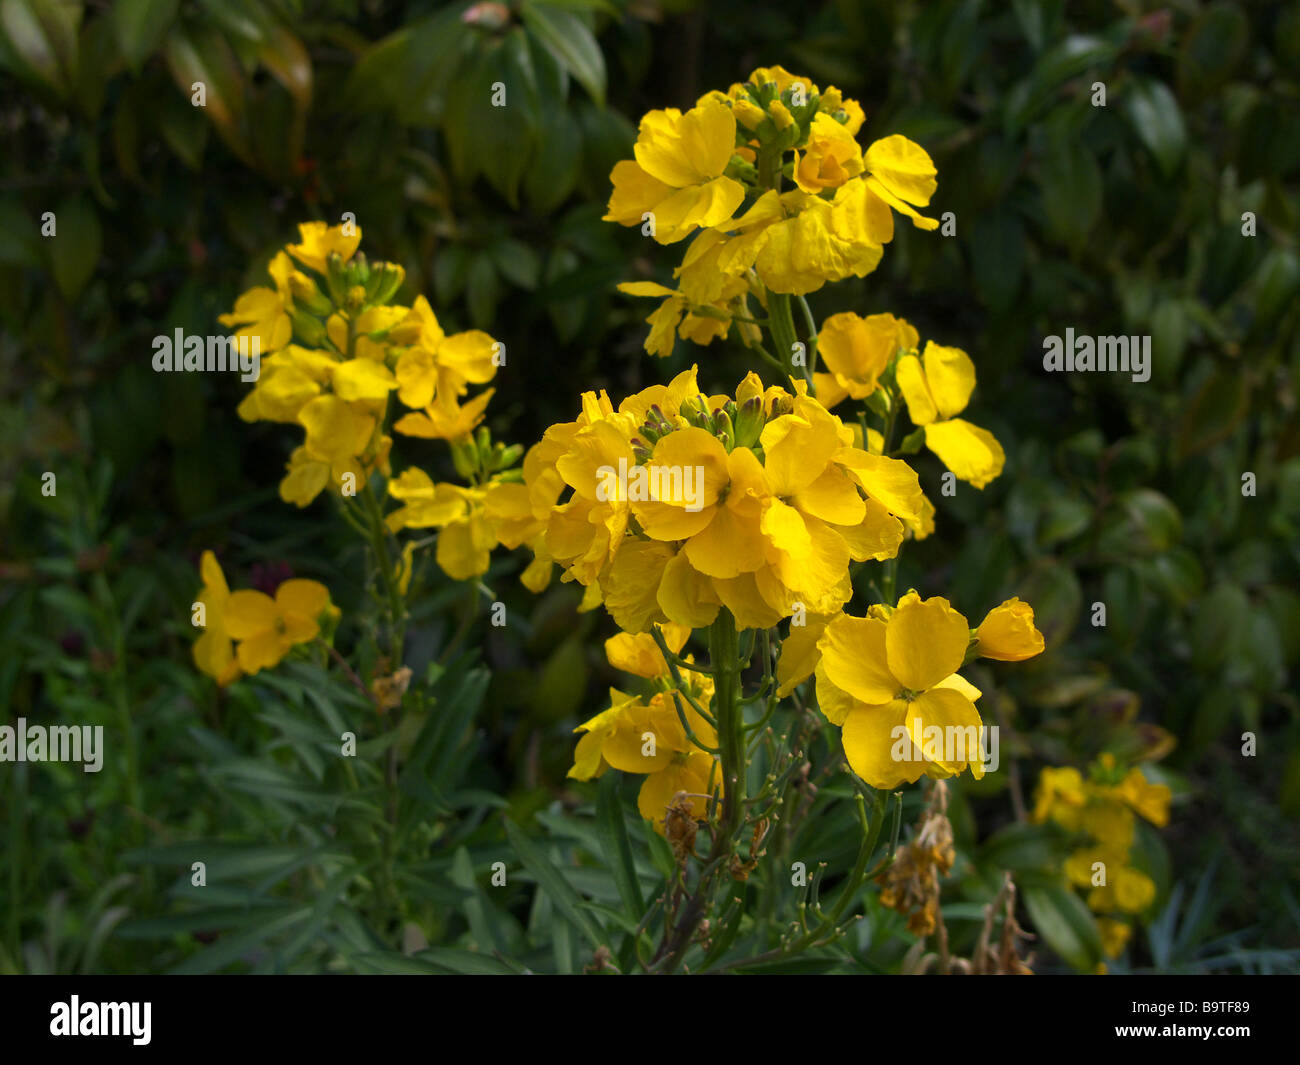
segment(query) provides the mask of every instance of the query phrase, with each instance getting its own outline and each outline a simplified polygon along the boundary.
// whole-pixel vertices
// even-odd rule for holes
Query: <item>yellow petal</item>
[[[854,485],[839,468],[831,466],[814,482],[794,495],[793,502],[798,509],[835,525],[856,525],[866,517],[866,508],[862,499]]]
[[[1005,463],[1005,452],[993,434],[960,418],[955,418],[947,421],[933,423],[925,427],[925,443],[957,478],[981,489],[1002,473]]]
[[[937,187],[936,169],[928,153],[916,143],[900,135],[893,135],[873,142],[866,150],[865,161],[867,169],[893,196],[917,206],[927,206]]]
[[[888,669],[886,645],[886,623],[874,618],[858,618],[841,614],[829,622],[818,644],[822,657],[822,667],[830,683],[862,702],[871,705],[890,703],[902,686]]]
[[[800,683],[812,674],[822,658],[818,643],[831,617],[826,615],[806,615],[804,625],[791,624],[788,635],[782,642],[777,666],[778,698],[784,698]]]
[[[226,603],[223,616],[227,632],[234,639],[241,640],[266,632],[274,633],[280,613],[271,597],[256,590],[240,590],[231,594]]]
[[[284,615],[291,615],[314,622],[330,607],[330,597],[328,589],[321,583],[307,579],[290,579],[281,583],[276,591],[275,601],[277,606]]]
[[[666,544],[648,541],[632,540],[622,545],[602,580],[606,608],[624,632],[637,633],[646,631],[653,622],[665,620],[658,598],[665,567],[674,555],[673,548]]]
[[[667,563],[663,570],[657,593],[658,604],[670,621],[695,629],[709,626],[718,614],[719,604],[709,578],[693,568],[684,552],[679,552]]]
[[[983,763],[980,731],[982,723],[977,710],[968,698],[955,689],[937,687],[921,694],[909,704],[905,722],[914,750],[949,774],[962,771],[969,763]]]
[[[926,772],[927,764],[923,758],[910,757],[914,752],[907,741],[905,729],[906,702],[895,700],[883,706],[866,706],[859,704],[849,711],[842,726],[842,740],[846,758],[854,772],[871,787],[884,790],[895,788],[904,783],[914,782]]]
[[[939,345],[931,341],[927,343],[922,359],[927,384],[941,419],[948,419],[959,413],[966,407],[976,382],[974,363],[967,354],[959,348]]]
[[[908,413],[913,423],[919,426],[927,425],[938,417],[938,408],[930,393],[925,374],[920,359],[913,355],[906,355],[899,359],[896,368],[896,379],[908,407]]]
[[[337,395],[344,400],[381,402],[386,399],[388,392],[399,386],[397,380],[384,364],[367,358],[358,358],[336,365],[333,377],[333,386]]]
[[[924,601],[914,593],[908,593],[890,616],[885,637],[885,642],[889,672],[907,688],[915,692],[924,691],[956,671],[962,664],[969,640],[969,627],[965,618],[951,607],[946,599],[937,596]]]
[[[264,668],[272,668],[280,662],[289,649],[289,646],[275,630],[268,630],[256,634],[240,642],[237,647],[237,656],[240,667],[251,676]]]

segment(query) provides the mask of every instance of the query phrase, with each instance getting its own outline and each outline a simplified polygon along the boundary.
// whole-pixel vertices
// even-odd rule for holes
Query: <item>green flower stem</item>
[[[795,329],[789,295],[773,292],[769,290],[767,297],[770,323],[774,347],[785,372],[791,376],[808,374],[806,362],[803,368],[795,367],[792,362],[794,345],[798,339]]]
[[[403,653],[405,619],[405,609],[398,585],[392,557],[387,544],[387,532],[379,503],[367,481],[361,496],[364,502],[371,548],[387,600],[386,609],[389,616],[390,662],[392,668],[400,667]]]
[[[817,369],[818,353],[818,329],[810,307],[805,296],[801,295],[798,298],[808,335],[808,357],[806,369],[806,375],[808,382],[809,394],[816,397],[816,390],[814,378]]]
[[[668,936],[652,969],[669,973],[675,972],[682,962],[709,905],[719,874],[725,874],[738,834],[742,827],[746,805],[747,763],[740,669],[739,641],[733,616],[724,606],[709,629],[710,666],[714,677],[714,716],[717,728],[724,793],[719,824],[712,848],[695,890]]]
[[[709,630],[710,664],[714,672],[715,695],[714,702],[724,784],[723,813],[719,839],[728,840],[738,830],[744,807],[747,770],[740,674],[738,637],[732,614],[724,606]]]

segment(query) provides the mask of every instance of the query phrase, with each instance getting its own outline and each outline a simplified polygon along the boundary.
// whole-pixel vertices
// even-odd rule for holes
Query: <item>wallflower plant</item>
[[[696,103],[643,116],[632,156],[614,166],[606,220],[640,230],[673,256],[673,287],[644,279],[619,286],[629,295],[661,300],[648,319],[647,352],[665,357],[680,339],[705,347],[731,337],[753,355],[756,365],[725,393],[706,364],[617,400],[600,389],[575,395],[574,420],[552,425],[529,450],[494,443],[483,421],[501,346],[478,329],[448,334],[424,296],[399,305],[403,268],[364,257],[359,227],[310,223],[269,261],[269,283],[248,290],[221,322],[262,344],[262,374],[238,408],[243,420],[288,423],[302,432],[278,488],[282,501],[302,509],[324,494],[369,551],[378,624],[374,676],[361,679],[331,645],[337,613],[323,584],[290,579],[274,595],[230,589],[211,552],[201,562],[206,623],[193,651],[197,666],[224,686],[310,647],[342,664],[379,711],[400,715],[407,687],[405,627],[424,551],[477,602],[495,547],[530,549],[523,585],[539,593],[556,578],[582,588],[581,611],[603,608],[621,631],[606,642],[607,662],[630,678],[609,691],[609,706],[578,725],[569,777],[578,785],[612,773],[641,776],[636,809],[671,853],[672,872],[619,950],[619,965],[659,972],[743,967],[840,945],[874,884],[876,907],[900,911],[919,943],[941,926],[940,881],[953,867],[947,781],[984,775],[989,756],[978,688],[960,672],[978,658],[1018,663],[1044,650],[1031,605],[1011,598],[975,625],[936,589],[897,588],[898,558],[908,542],[935,534],[942,521],[907,458],[926,446],[955,477],[981,490],[1003,472],[1007,456],[993,434],[963,419],[976,385],[975,360],[888,312],[843,310],[817,326],[805,295],[876,269],[893,237],[896,213],[924,232],[938,225],[922,213],[937,191],[936,168],[923,148],[897,133],[861,141],[866,116],[859,103],[774,66]],[[1045,780],[1037,813],[1082,834],[1067,873],[1075,883],[1094,851],[1116,862],[1116,880],[1088,901],[1101,913],[1131,913],[1150,903],[1149,885],[1123,863],[1134,811],[1158,821],[1168,801],[1131,777],[1092,786],[1064,770]],[[793,859],[789,844],[822,787],[852,803],[859,832],[852,868],[835,870],[836,898],[821,899],[822,868],[800,887],[794,918],[777,915]],[[460,481],[453,484],[401,459],[402,438],[445,440]],[[925,780],[927,810],[913,840],[899,844],[904,791]],[[965,962],[968,971],[1029,971],[1013,948]],[[1015,944],[1014,892],[1009,883],[988,911]],[[729,954],[743,925],[761,950]],[[943,941],[940,970],[958,971]]]

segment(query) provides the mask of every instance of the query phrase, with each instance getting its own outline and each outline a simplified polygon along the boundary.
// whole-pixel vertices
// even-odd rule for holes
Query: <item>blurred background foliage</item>
[[[668,279],[672,254],[601,219],[612,163],[629,155],[638,117],[779,63],[862,101],[868,139],[901,132],[928,148],[940,172],[934,215],[952,212],[953,236],[902,230],[876,274],[816,293],[814,313],[895,311],[930,338],[969,350],[980,369],[974,408],[1007,448],[1008,471],[988,489],[941,497],[937,463],[917,457],[940,533],[904,555],[900,587],[947,595],[972,619],[1013,593],[1033,602],[1050,652],[1020,669],[973,675],[1002,734],[1003,772],[955,788],[952,811],[960,859],[945,898],[958,949],[1009,869],[1023,889],[1042,967],[1091,968],[1099,958],[1095,925],[1062,883],[1052,837],[1023,818],[1042,765],[1084,765],[1105,748],[1139,760],[1176,792],[1169,828],[1140,834],[1137,858],[1160,886],[1152,918],[1119,967],[1264,971],[1295,966],[1300,940],[1300,702],[1300,435],[1295,384],[1300,365],[1300,9],[1291,4],[938,0],[932,3],[643,0],[524,0],[512,4],[279,0],[0,0],[0,528],[0,695],[7,718],[104,724],[113,753],[97,777],[57,764],[1,769],[0,967],[9,970],[364,969],[582,968],[603,928],[623,925],[671,862],[609,784],[571,787],[572,726],[597,710],[613,676],[600,651],[608,620],[578,613],[572,586],[533,599],[516,582],[521,560],[502,556],[485,580],[510,610],[505,630],[476,624],[464,655],[445,661],[465,595],[436,573],[411,625],[410,664],[434,686],[400,738],[417,767],[394,796],[378,775],[344,780],[332,736],[342,723],[368,742],[381,733],[347,682],[313,661],[219,694],[190,667],[188,615],[200,549],[217,548],[233,585],[285,572],[324,579],[345,611],[362,596],[358,557],[321,502],[300,514],[275,499],[291,434],[236,419],[236,376],[152,373],[151,337],[177,329],[205,335],[302,219],[356,216],[368,255],[405,264],[405,299],[426,292],[447,328],[485,327],[509,353],[489,418],[496,438],[531,444],[550,423],[573,418],[582,389],[625,394],[699,361],[703,385],[729,389],[749,365],[738,345],[680,346],[665,366],[641,353],[646,308],[614,292],[621,279]],[[1152,336],[1152,376],[1044,373],[1042,339],[1066,332]],[[857,823],[829,788],[830,805],[789,848],[835,870],[849,862]],[[844,967],[896,968],[910,941],[896,914],[873,907]],[[528,869],[504,894],[484,891],[485,870],[496,860]],[[508,94],[498,122],[480,116],[496,82]],[[189,864],[207,855],[210,885],[198,899]],[[40,494],[45,470],[57,472],[58,496]]]

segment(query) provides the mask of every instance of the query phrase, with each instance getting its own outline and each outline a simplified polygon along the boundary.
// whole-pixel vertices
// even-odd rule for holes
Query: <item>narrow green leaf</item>
[[[512,821],[506,820],[506,828],[509,842],[526,868],[547,893],[560,913],[587,938],[593,948],[599,947],[605,940],[605,935],[589,918],[583,910],[584,902],[539,846],[532,841]]]
[[[597,797],[597,823],[601,838],[603,852],[627,912],[639,920],[646,908],[637,876],[620,793],[620,775],[607,772],[600,781]]]

